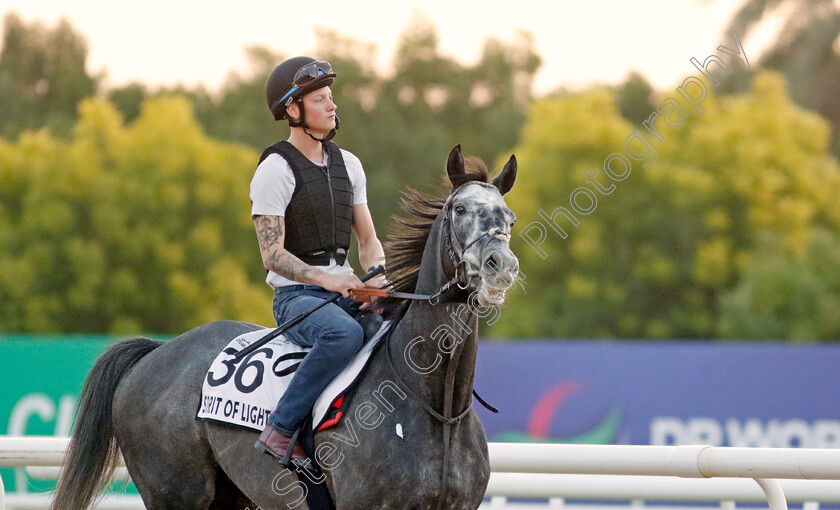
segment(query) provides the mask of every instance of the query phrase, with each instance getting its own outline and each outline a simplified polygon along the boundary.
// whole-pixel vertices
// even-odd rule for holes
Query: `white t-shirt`
[[[290,166],[286,160],[278,154],[274,153],[269,155],[257,168],[250,185],[250,196],[252,204],[251,218],[260,215],[284,217],[296,185],[294,175]],[[367,203],[366,194],[366,179],[362,165],[359,159],[348,151],[340,148],[353,191],[353,206]],[[267,284],[275,289],[285,286],[302,284],[299,281],[290,280],[270,270],[266,279]],[[354,273],[348,258],[340,267],[335,260],[331,258],[329,266],[318,266],[330,274],[349,274]],[[324,151],[324,166],[328,164],[328,152]]]

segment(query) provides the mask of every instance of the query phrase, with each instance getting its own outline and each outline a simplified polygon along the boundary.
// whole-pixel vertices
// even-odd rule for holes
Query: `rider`
[[[330,141],[335,136],[339,123],[330,87],[336,76],[328,62],[300,56],[286,60],[275,68],[266,81],[266,99],[275,120],[287,119],[291,132],[288,140],[278,142],[264,150],[250,187],[252,210],[263,263],[268,273],[266,281],[274,289],[273,312],[278,325],[313,308],[338,293],[342,296],[309,316],[284,335],[298,345],[312,348],[300,364],[287,390],[278,403],[256,445],[258,449],[280,458],[286,454],[294,434],[329,381],[347,365],[363,344],[364,330],[358,321],[360,314],[381,322],[381,317],[368,311],[370,303],[361,304],[349,299],[349,291],[365,285],[354,273],[347,259],[351,230],[356,234],[361,267],[372,268],[385,262],[384,251],[377,237],[366,200],[366,178],[359,158]],[[301,447],[295,444],[291,458],[304,456]],[[381,276],[368,283],[379,286],[385,283]]]

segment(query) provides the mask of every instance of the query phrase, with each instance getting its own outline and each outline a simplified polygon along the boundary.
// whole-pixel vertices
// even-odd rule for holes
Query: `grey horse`
[[[485,432],[472,405],[479,318],[488,307],[501,305],[519,273],[518,261],[508,245],[514,217],[502,197],[514,184],[517,167],[514,156],[491,183],[485,165],[477,158],[464,158],[458,145],[449,154],[446,169],[452,189],[448,198],[429,198],[411,189],[404,194],[403,207],[411,216],[399,220],[399,230],[390,237],[388,276],[395,290],[427,295],[429,299],[408,301],[385,298],[386,313],[402,316],[387,339],[375,352],[339,425],[315,434],[315,457],[322,469],[318,472],[299,466],[290,470],[253,448],[258,432],[195,419],[202,383],[214,358],[232,338],[259,326],[225,320],[203,325],[166,342],[137,338],[115,343],[95,364],[85,382],[75,428],[51,510],[87,510],[111,475],[111,465],[120,452],[147,509],[306,509],[303,475],[327,486],[337,509],[476,509],[481,504],[490,474]]]

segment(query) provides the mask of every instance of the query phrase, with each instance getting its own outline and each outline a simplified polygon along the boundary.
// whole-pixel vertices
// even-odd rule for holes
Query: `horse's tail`
[[[81,395],[77,420],[64,461],[56,493],[49,510],[86,510],[111,477],[114,469],[114,461],[118,458],[119,450],[115,439],[112,418],[112,403],[119,381],[140,359],[163,343],[145,338],[135,338],[115,343],[97,360],[87,377]]]

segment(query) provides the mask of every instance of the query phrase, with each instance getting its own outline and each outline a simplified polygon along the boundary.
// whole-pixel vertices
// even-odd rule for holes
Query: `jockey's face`
[[[337,107],[332,99],[332,93],[329,86],[326,86],[306,94],[303,98],[303,105],[305,109],[305,122],[309,130],[313,132],[325,134],[335,127],[336,111]],[[287,110],[290,116],[295,119],[299,119],[298,103],[293,103]]]

